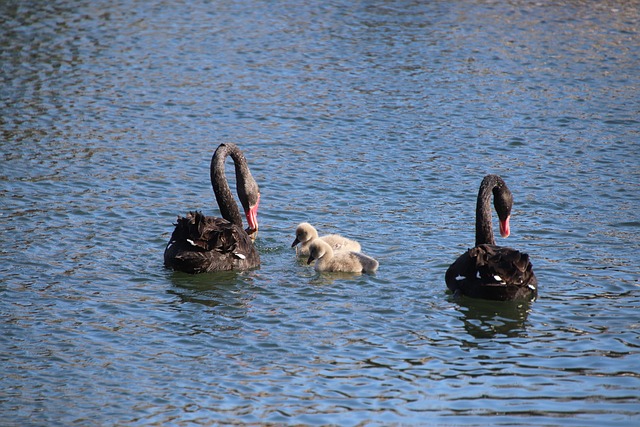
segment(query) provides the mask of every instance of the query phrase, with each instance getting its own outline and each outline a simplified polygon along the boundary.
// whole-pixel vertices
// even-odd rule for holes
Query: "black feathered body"
[[[470,297],[504,301],[513,300],[531,300],[537,296],[537,281],[528,254],[510,248],[487,244],[482,244],[469,250],[463,254],[450,266],[445,275],[446,286],[457,295],[464,295]]]
[[[199,212],[189,212],[186,217],[178,217],[176,227],[164,252],[164,262],[166,267],[193,274],[213,271],[244,270],[258,267],[260,263],[259,255],[250,237],[244,229],[222,218],[206,216]]]

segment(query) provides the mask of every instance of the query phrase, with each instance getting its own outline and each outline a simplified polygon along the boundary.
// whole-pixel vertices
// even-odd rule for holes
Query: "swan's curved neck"
[[[246,213],[258,202],[254,199],[259,197],[257,184],[251,175],[246,159],[238,147],[234,144],[221,144],[215,152],[212,158],[210,169],[210,176],[213,189],[222,217],[236,225],[242,227],[242,218],[237,204],[232,195],[225,173],[225,161],[228,156],[231,156],[234,162],[236,177],[236,184],[238,196]]]
[[[495,245],[495,239],[492,226],[491,199],[492,193],[496,199],[506,188],[505,182],[498,175],[488,175],[483,179],[478,193],[476,211],[476,232],[475,245],[488,244]]]

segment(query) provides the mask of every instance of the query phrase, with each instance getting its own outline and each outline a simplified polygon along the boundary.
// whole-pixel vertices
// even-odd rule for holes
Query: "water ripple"
[[[7,425],[163,424],[518,425],[635,425],[640,374],[640,324],[637,320],[638,183],[638,9],[635,4],[530,3],[438,2],[282,4],[196,1],[183,4],[123,0],[114,2],[4,2],[0,7],[1,85],[0,254],[0,345],[4,369],[0,414]],[[224,140],[240,144],[261,187],[260,270],[191,276],[162,269],[162,254],[177,215],[195,209],[218,215],[207,173],[212,152]],[[475,195],[482,175],[501,173],[516,196],[509,245],[529,252],[541,285],[539,300],[525,304],[456,300],[445,292],[444,271],[473,241]],[[322,275],[296,259],[291,244],[296,224],[311,221],[323,233],[341,233],[357,239],[382,264],[375,275]]]

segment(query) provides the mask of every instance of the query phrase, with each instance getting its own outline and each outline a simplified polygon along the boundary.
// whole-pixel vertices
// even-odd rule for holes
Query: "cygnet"
[[[314,239],[309,248],[309,257],[306,263],[310,264],[315,260],[315,270],[319,272],[351,272],[356,273],[361,272],[370,273],[374,273],[377,269],[379,265],[378,261],[368,256],[358,252],[348,251],[340,251],[334,252],[330,245],[321,239]]]
[[[298,225],[296,229],[296,237],[291,246],[294,247],[300,243],[300,247],[296,249],[299,257],[309,257],[309,248],[313,240],[318,238],[329,244],[333,251],[346,251],[361,252],[361,246],[357,241],[346,238],[337,234],[332,234],[319,237],[316,229],[310,223],[303,222]]]

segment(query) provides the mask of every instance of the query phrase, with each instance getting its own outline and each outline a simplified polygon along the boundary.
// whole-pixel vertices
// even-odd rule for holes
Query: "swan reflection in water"
[[[472,336],[476,338],[492,338],[497,336],[514,337],[519,337],[526,333],[527,320],[533,301],[496,301],[464,297],[455,297],[456,308],[460,313],[466,331]]]
[[[257,289],[250,285],[254,280],[241,272],[231,271],[225,271],[196,275],[187,274],[180,272],[170,272],[170,279],[173,284],[172,288],[167,290],[168,294],[178,298],[170,304],[179,312],[192,311],[194,316],[210,315],[212,313],[216,314],[215,318],[208,322],[214,329],[227,328],[229,320],[238,320],[244,318],[248,311],[251,302],[255,297]],[[195,304],[209,308],[203,311],[201,306],[193,310],[188,309],[188,304]]]

